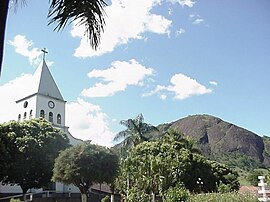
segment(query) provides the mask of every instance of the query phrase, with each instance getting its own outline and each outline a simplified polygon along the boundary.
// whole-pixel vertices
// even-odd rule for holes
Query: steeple
[[[38,67],[34,74],[33,78],[34,82],[33,85],[35,85],[35,91],[37,92],[32,92],[39,94],[51,97],[59,100],[64,101],[64,100],[53,78],[45,61],[46,60],[43,60]]]

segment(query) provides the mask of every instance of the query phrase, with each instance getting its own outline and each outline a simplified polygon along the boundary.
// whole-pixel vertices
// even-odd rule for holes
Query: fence
[[[79,193],[55,193],[55,191],[42,191],[44,192],[34,193],[27,193],[26,196],[26,200],[30,202],[30,201],[35,202],[81,202],[81,194]],[[100,202],[102,198],[110,194],[99,191],[93,190],[87,194],[89,202]],[[17,195],[7,196],[0,198],[0,202],[8,202],[12,199],[19,199],[23,201],[23,194],[19,194]],[[116,202],[120,202],[120,196],[116,195],[115,194],[114,201]]]

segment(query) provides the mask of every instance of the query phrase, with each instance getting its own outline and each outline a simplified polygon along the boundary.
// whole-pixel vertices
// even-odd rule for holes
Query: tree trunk
[[[25,191],[24,189],[23,192],[23,201],[26,202],[27,202],[27,195],[26,195],[27,190]]]
[[[24,192],[23,194],[23,201],[26,202],[27,202],[26,194]]]
[[[155,195],[152,191],[151,197],[152,195],[152,200],[150,201],[155,202]]]
[[[2,63],[3,59],[4,47],[5,31],[6,24],[8,11],[9,0],[0,0],[0,77],[1,75]]]
[[[111,202],[115,202],[114,201],[115,196],[114,198],[115,194],[114,196],[115,193],[115,187],[113,183],[112,185],[111,183],[110,188],[112,192],[111,197]]]
[[[114,202],[114,194],[111,194],[111,202]]]
[[[83,202],[87,202],[87,194],[85,193],[81,193],[81,201]]]
[[[24,202],[26,202],[27,201],[26,194],[29,188],[25,186],[21,185],[20,185],[23,192],[23,198]],[[2,0],[0,0],[0,1],[1,1]]]

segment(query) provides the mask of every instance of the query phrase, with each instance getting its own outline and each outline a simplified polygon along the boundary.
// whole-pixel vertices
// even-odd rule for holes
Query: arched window
[[[27,114],[28,113],[24,112],[24,116],[23,119],[25,120],[27,116]]]
[[[61,115],[59,113],[57,116],[57,124],[61,124]]]
[[[33,110],[30,110],[29,117],[29,119],[32,119],[33,114]]]
[[[49,121],[52,122],[53,122],[53,113],[51,112],[49,112]]]
[[[18,121],[22,120],[21,119],[21,114],[19,114],[18,117]]]
[[[40,116],[41,118],[45,118],[45,114],[44,110],[40,110]]]

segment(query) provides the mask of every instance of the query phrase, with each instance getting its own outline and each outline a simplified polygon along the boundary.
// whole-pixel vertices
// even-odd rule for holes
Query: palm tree
[[[144,122],[144,118],[142,114],[139,114],[135,119],[131,119],[125,120],[120,121],[120,124],[126,127],[127,129],[120,132],[115,135],[114,141],[118,141],[124,139],[122,142],[124,148],[127,148],[135,146],[144,141],[148,141],[149,139],[146,135],[156,131],[157,132],[159,131],[156,127],[151,125]]]
[[[80,1],[72,0],[49,0],[50,4],[49,10],[48,12],[49,24],[56,23],[57,24],[54,30],[59,31],[65,27],[68,22],[70,23],[78,19],[78,24],[84,24],[86,27],[86,33],[89,39],[90,44],[92,48],[96,50],[100,43],[101,32],[103,32],[105,23],[104,16],[105,15],[104,8],[107,4],[104,0],[78,0]],[[25,4],[25,0],[0,0],[0,76],[1,74],[1,70],[3,57],[5,32],[7,16],[10,2],[11,2],[17,5],[19,1]]]

